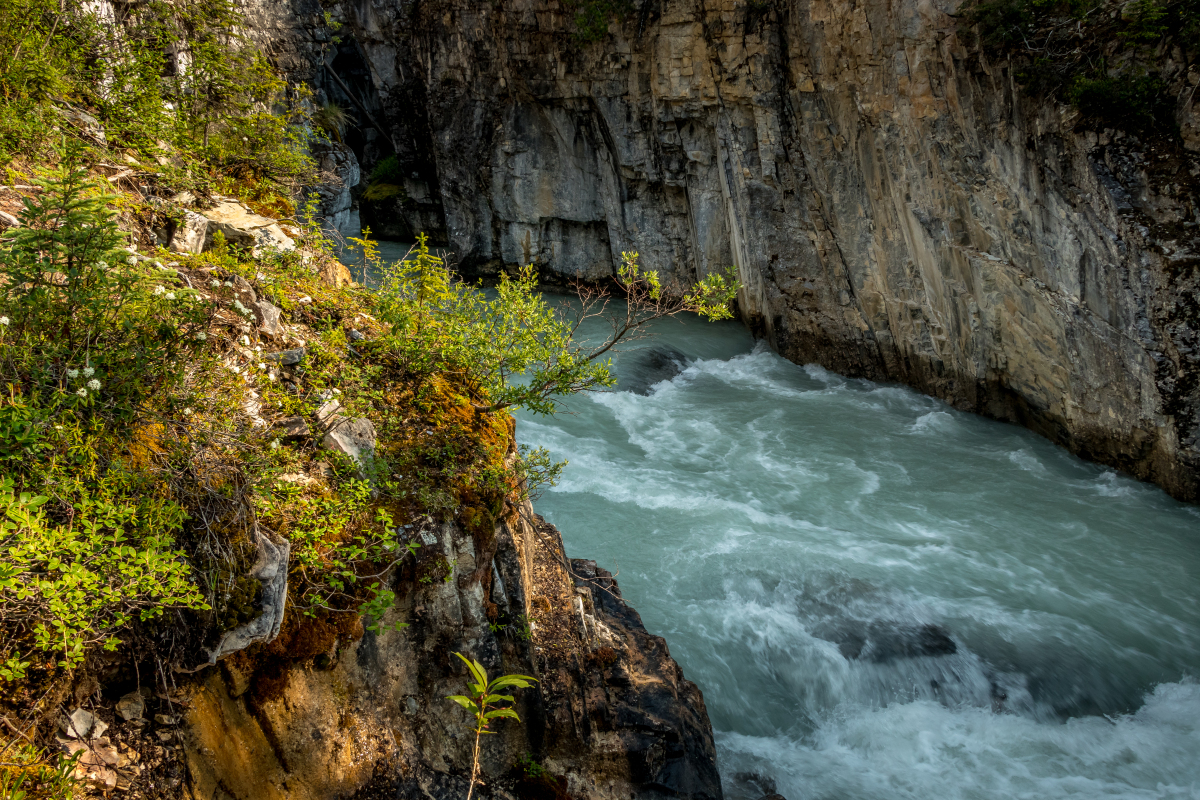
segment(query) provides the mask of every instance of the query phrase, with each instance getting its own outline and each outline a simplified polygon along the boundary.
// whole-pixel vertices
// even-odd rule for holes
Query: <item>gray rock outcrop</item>
[[[339,142],[317,144],[313,153],[318,163],[321,181],[310,188],[319,199],[318,215],[326,229],[345,235],[358,235],[358,231],[350,229],[351,213],[353,202],[352,190],[361,182],[361,172],[356,155],[350,147]]]
[[[289,251],[295,248],[295,242],[284,233],[277,221],[254,213],[238,202],[224,201],[201,212],[207,221],[204,249],[213,247],[215,234],[220,231],[228,244],[249,248],[256,257],[269,250]]]
[[[209,220],[203,215],[187,209],[180,209],[180,218],[175,224],[170,236],[168,244],[169,249],[175,252],[182,253],[197,254],[203,251],[207,238]]]
[[[374,426],[369,419],[334,416],[329,423],[329,428],[322,440],[322,446],[329,450],[341,453],[351,459],[357,466],[360,476],[365,478],[372,474],[375,455],[376,435]]]
[[[209,663],[213,664],[258,642],[269,642],[279,635],[287,604],[289,558],[292,544],[281,537],[276,539],[256,529],[257,559],[249,574],[262,584],[261,613],[250,621],[224,633],[217,645],[209,654]]]
[[[713,739],[700,691],[683,677],[661,638],[648,634],[607,573],[586,562],[575,562],[585,588],[576,589],[556,531],[536,518],[527,507],[485,533],[424,520],[407,534],[422,545],[397,576],[399,604],[383,618],[379,632],[338,630],[322,641],[319,627],[280,640],[268,656],[237,654],[203,677],[188,695],[182,737],[191,800],[321,800],[338,797],[466,797],[473,742],[466,712],[445,698],[462,691],[468,676],[453,652],[462,652],[482,662],[492,676],[514,672],[538,677],[536,687],[515,692],[521,721],[503,720],[483,742],[480,798],[546,795],[523,793],[513,764],[530,753],[547,769],[546,783],[532,789],[605,800],[721,800]]]

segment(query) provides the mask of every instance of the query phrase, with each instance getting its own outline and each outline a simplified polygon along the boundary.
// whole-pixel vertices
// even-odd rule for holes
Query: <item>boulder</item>
[[[209,220],[200,214],[189,210],[182,210],[182,218],[175,226],[170,238],[168,246],[171,251],[182,253],[198,254],[204,249],[207,239]]]
[[[293,366],[299,364],[305,356],[305,348],[294,348],[277,353],[269,354],[264,356],[265,361],[278,363],[282,366]]]
[[[84,739],[90,734],[94,724],[95,718],[93,714],[85,709],[77,708],[72,713],[68,719],[65,726],[68,737],[78,739]]]
[[[669,345],[660,345],[638,352],[627,353],[624,358],[632,359],[634,363],[625,369],[625,374],[618,385],[618,389],[641,395],[649,395],[652,387],[661,382],[669,380],[680,374],[687,366],[687,356],[677,349]]]
[[[327,428],[342,417],[339,414],[342,406],[338,400],[328,397],[317,410],[316,415],[319,422],[322,426]]]
[[[323,259],[316,269],[320,278],[326,283],[337,288],[353,283],[352,275],[348,268],[339,261],[332,259]]]
[[[355,462],[362,477],[367,478],[375,454],[376,434],[374,427],[369,419],[338,417],[334,421],[322,441],[322,447],[345,454]]]
[[[260,332],[272,338],[278,338],[285,332],[281,320],[281,310],[265,299],[260,299],[250,307],[256,318]]]
[[[306,420],[300,416],[294,416],[282,420],[276,423],[274,427],[284,440],[296,440],[308,437],[311,434]]]
[[[853,622],[829,635],[819,635],[836,643],[842,655],[848,660],[863,660],[875,663],[887,663],[898,659],[952,655],[957,652],[957,645],[948,632],[940,626],[931,624],[918,625],[878,621],[867,624]]]
[[[77,109],[67,107],[62,110],[62,115],[67,122],[81,132],[85,137],[90,138],[102,145],[107,146],[106,132],[98,119],[87,113]]]
[[[256,258],[271,250],[290,251],[296,247],[294,241],[283,232],[276,220],[255,214],[238,202],[225,201],[203,212],[208,221],[204,250],[213,247],[215,234],[220,230],[229,244],[250,248]]]
[[[138,720],[142,718],[145,710],[145,706],[144,699],[140,691],[134,691],[125,695],[117,701],[116,710],[119,716],[126,721]]]

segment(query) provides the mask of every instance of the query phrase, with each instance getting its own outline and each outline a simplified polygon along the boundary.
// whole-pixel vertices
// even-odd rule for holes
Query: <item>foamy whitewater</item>
[[[754,343],[739,325],[692,322],[661,324],[657,337],[618,359],[623,390],[571,399],[571,415],[519,418],[518,438],[571,461],[560,484],[538,500],[537,509],[562,530],[570,556],[593,558],[617,572],[624,595],[702,689],[717,736],[720,767],[728,797],[754,800],[773,788],[790,800],[849,798],[1200,798],[1200,625],[1200,514],[1153,487],[1085,462],[1025,430],[962,413],[905,388],[843,378],[816,367],[796,367]]]

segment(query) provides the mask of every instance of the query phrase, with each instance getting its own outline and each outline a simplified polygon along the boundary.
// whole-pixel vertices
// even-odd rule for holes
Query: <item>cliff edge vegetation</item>
[[[591,292],[572,315],[542,299],[531,267],[502,275],[492,295],[460,280],[423,240],[407,260],[384,265],[369,237],[356,240],[383,283],[372,291],[353,283],[305,197],[304,186],[318,180],[310,150],[329,137],[303,87],[280,81],[266,58],[237,31],[245,24],[228,3],[149,3],[109,17],[81,6],[27,0],[0,9],[0,161],[6,170],[0,250],[0,599],[0,785],[7,796],[67,796],[78,779],[100,789],[172,787],[171,768],[140,765],[102,734],[107,726],[86,709],[102,687],[134,682],[118,713],[131,723],[141,719],[139,690],[170,697],[177,683],[235,653],[275,672],[373,632],[408,625],[390,610],[411,588],[451,579],[456,564],[444,556],[423,557],[422,525],[450,524],[483,541],[562,468],[544,452],[516,448],[510,407],[552,414],[563,395],[609,386],[608,353],[652,319],[688,310],[725,317],[737,284],[718,274],[688,290],[662,282],[629,254],[617,282],[629,300],[606,341],[588,344],[572,338],[581,318],[607,313],[607,294]],[[496,618],[496,631],[520,623]]]

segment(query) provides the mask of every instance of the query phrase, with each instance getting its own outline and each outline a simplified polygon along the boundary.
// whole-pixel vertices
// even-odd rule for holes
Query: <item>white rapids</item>
[[[1200,589],[1200,514],[1154,487],[1085,462],[1023,429],[963,413],[903,387],[846,379],[815,366],[797,367],[755,344],[738,325],[689,321],[659,325],[659,336],[618,359],[621,390],[571,399],[570,412],[553,418],[519,417],[518,438],[570,461],[560,485],[542,496],[536,508],[562,530],[569,552],[618,571],[623,593],[703,691],[716,733],[725,793],[734,800],[753,800],[773,790],[789,799],[884,798],[1200,798]]]

